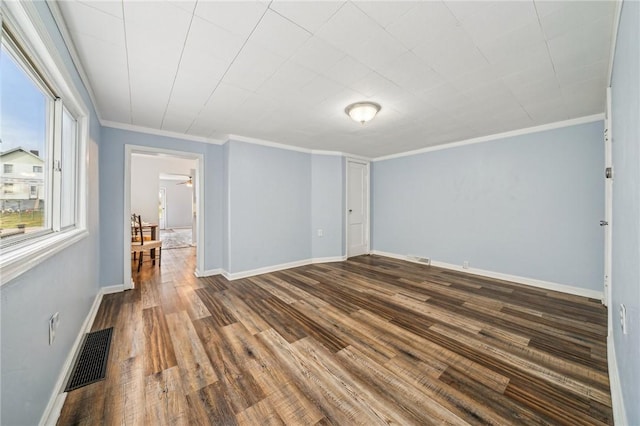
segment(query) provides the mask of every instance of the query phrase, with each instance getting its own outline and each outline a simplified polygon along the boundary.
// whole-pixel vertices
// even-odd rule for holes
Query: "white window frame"
[[[76,186],[76,216],[75,225],[64,229],[60,229],[59,212],[55,213],[55,199],[49,192],[47,200],[53,210],[51,226],[52,230],[43,235],[35,234],[33,238],[28,238],[2,248],[0,252],[0,287],[49,258],[88,236],[87,225],[88,196],[87,192],[88,170],[87,144],[89,137],[89,126],[90,112],[76,87],[70,74],[34,4],[30,2],[0,2],[0,24],[6,26],[14,37],[19,40],[20,47],[29,57],[45,80],[55,91],[57,96],[62,99],[64,106],[77,121],[77,163]],[[50,149],[44,171],[53,166],[54,153]],[[52,180],[59,179],[60,173],[53,172]],[[50,193],[52,186],[48,184]]]

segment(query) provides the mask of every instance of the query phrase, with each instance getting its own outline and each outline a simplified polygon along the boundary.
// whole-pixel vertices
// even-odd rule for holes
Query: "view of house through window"
[[[0,92],[2,93],[0,109],[0,237],[4,239],[11,236],[41,230],[50,226],[47,222],[49,203],[47,192],[48,180],[47,173],[47,139],[48,111],[51,99],[37,84],[31,74],[21,64],[3,42],[0,57]]]

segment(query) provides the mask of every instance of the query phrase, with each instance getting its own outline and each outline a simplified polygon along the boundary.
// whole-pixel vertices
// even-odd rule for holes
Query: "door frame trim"
[[[123,247],[123,270],[124,290],[133,289],[134,285],[131,274],[130,246],[131,234],[130,220],[131,198],[131,158],[133,153],[154,154],[165,154],[170,156],[192,160],[196,160],[196,164],[195,183],[197,191],[197,221],[198,233],[196,247],[196,268],[194,272],[199,271],[204,271],[204,226],[202,218],[204,217],[204,190],[203,186],[204,160],[204,154],[166,149],[141,145],[125,144],[124,161],[124,192],[123,231],[124,236]]]
[[[349,215],[348,211],[349,189],[349,163],[357,163],[365,166],[366,170],[366,174],[365,178],[366,184],[365,196],[366,214],[366,225],[365,229],[366,235],[366,255],[371,253],[371,202],[370,192],[371,190],[370,176],[371,162],[367,160],[351,157],[346,157],[345,160],[345,202],[344,200],[345,235],[344,250],[345,258],[349,258]]]

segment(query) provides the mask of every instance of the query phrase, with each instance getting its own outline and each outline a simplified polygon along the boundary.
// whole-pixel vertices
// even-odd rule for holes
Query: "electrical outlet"
[[[317,236],[319,237],[323,237],[323,229],[317,229]]]
[[[59,323],[59,312],[54,313],[49,320],[49,344],[50,346],[54,342],[56,333]]]
[[[621,304],[620,307],[619,311],[620,323],[622,330],[623,334],[627,335],[626,315],[626,308],[624,304]]]
[[[469,269],[469,261],[465,261],[467,260],[463,261],[463,268],[465,269]]]

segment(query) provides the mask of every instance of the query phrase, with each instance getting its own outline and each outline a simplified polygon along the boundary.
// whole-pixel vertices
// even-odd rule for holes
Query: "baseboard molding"
[[[222,275],[230,281],[249,277],[262,274],[269,273],[292,268],[303,266],[311,264],[311,259],[301,260],[275,265],[240,272],[230,273],[227,271],[223,271]]]
[[[484,270],[475,268],[470,268],[466,269],[458,265],[432,260],[430,265],[460,272],[513,282],[539,288],[590,298],[603,300],[603,291],[597,291],[551,282],[525,277]],[[393,258],[410,262],[424,264],[406,256],[397,254],[374,250],[372,254]]]
[[[614,421],[614,425],[628,425],[626,414],[618,367],[615,349],[613,334],[611,331],[607,339],[607,352],[608,368]]]
[[[221,268],[216,268],[218,269],[212,269],[201,271],[197,269],[194,271],[194,275],[199,278],[202,277],[206,277],[215,275],[219,275],[223,272]]]
[[[124,284],[117,284],[119,285],[114,285],[110,286],[102,287],[102,293],[103,295],[121,292],[125,290],[125,288]]]
[[[337,262],[346,261],[347,257],[348,256],[332,256],[334,257],[313,258],[310,263],[315,264],[322,263],[326,263]]]
[[[69,352],[61,370],[52,394],[38,425],[52,426],[56,425],[67,394],[64,390],[68,378],[71,373],[71,369],[75,361],[85,334],[90,331],[98,311],[104,295],[114,293],[120,292],[124,290],[124,284],[105,287],[101,287],[95,297],[92,305]]]

